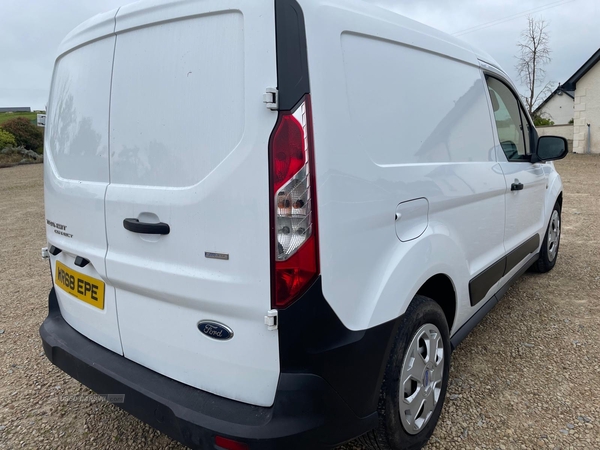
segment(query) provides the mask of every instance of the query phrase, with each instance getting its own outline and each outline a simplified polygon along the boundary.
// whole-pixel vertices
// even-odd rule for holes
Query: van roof
[[[408,28],[443,41],[452,46],[458,47],[474,54],[478,59],[498,68],[501,68],[494,58],[486,52],[472,45],[461,39],[433,27],[429,26],[384,7],[369,3],[363,0],[357,0],[363,3],[369,9],[378,10],[382,11],[381,15],[385,15],[386,21],[397,24],[402,27]],[[334,0],[328,2],[342,5],[347,4],[347,0]]]
[[[136,26],[141,26],[157,21],[157,13],[171,9],[176,9],[181,0],[142,0],[92,17],[75,28],[64,38],[59,47],[58,57],[88,42],[100,39],[115,32],[116,16],[126,15],[130,19],[135,17]],[[500,69],[499,64],[488,53],[469,44],[461,39],[409,18],[386,8],[360,0],[328,0],[328,5],[337,6],[341,8],[354,10],[358,14],[366,14],[397,25],[423,34],[436,39],[447,44],[448,48],[453,47],[458,48],[473,54],[476,58]],[[322,3],[324,0],[302,0],[301,3]],[[121,31],[130,27],[126,26],[116,31]]]
[[[370,3],[364,0],[327,0],[327,5],[334,5],[347,10],[350,3],[355,5],[355,10],[374,16],[403,28],[407,28],[417,32],[434,38],[441,42],[445,43],[449,49],[452,47],[464,50],[472,54],[479,60],[487,63],[501,70],[500,66],[496,60],[486,52],[468,43],[461,39],[439,30],[430,26],[409,18],[387,8]],[[325,3],[323,0],[304,0],[304,1]]]
[[[67,34],[59,46],[57,57],[60,57],[66,53],[89,42],[103,38],[114,33],[115,25],[115,17],[120,7],[110,11],[96,15],[80,24]]]

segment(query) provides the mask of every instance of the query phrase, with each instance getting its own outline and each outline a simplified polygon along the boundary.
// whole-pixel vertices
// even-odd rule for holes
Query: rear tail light
[[[247,444],[236,441],[220,436],[215,436],[215,440],[216,448],[220,450],[248,450],[248,446]]]
[[[271,166],[273,255],[274,267],[272,297],[272,307],[281,308],[288,306],[299,297],[318,275],[318,251],[315,182],[310,96],[306,95],[296,109],[279,113],[278,120],[270,140],[270,162]]]

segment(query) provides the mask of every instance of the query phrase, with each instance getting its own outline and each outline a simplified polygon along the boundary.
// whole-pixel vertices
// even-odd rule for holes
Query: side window
[[[493,109],[499,139],[503,150],[506,156],[509,161],[526,161],[530,160],[528,149],[528,145],[525,140],[526,132],[528,139],[529,132],[526,119],[523,114],[517,100],[510,89],[503,82],[491,77],[487,77],[487,83]]]
[[[522,107],[520,107],[521,118],[522,128],[524,133],[526,149],[526,152],[529,156],[532,152],[531,151],[531,132],[530,125],[527,119],[526,113],[524,111]]]

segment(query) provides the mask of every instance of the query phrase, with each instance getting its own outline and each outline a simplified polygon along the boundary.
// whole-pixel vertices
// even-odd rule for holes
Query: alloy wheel
[[[440,331],[435,325],[429,323],[420,327],[413,337],[405,355],[401,370],[399,408],[402,424],[406,432],[413,435],[419,433],[431,418],[441,395],[444,370],[444,345]]]

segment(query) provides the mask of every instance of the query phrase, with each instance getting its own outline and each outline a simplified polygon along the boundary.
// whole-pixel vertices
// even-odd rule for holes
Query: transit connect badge
[[[209,321],[200,321],[197,325],[199,331],[208,337],[213,339],[220,340],[228,340],[232,338],[234,334],[230,328],[223,324],[217,322]]]

